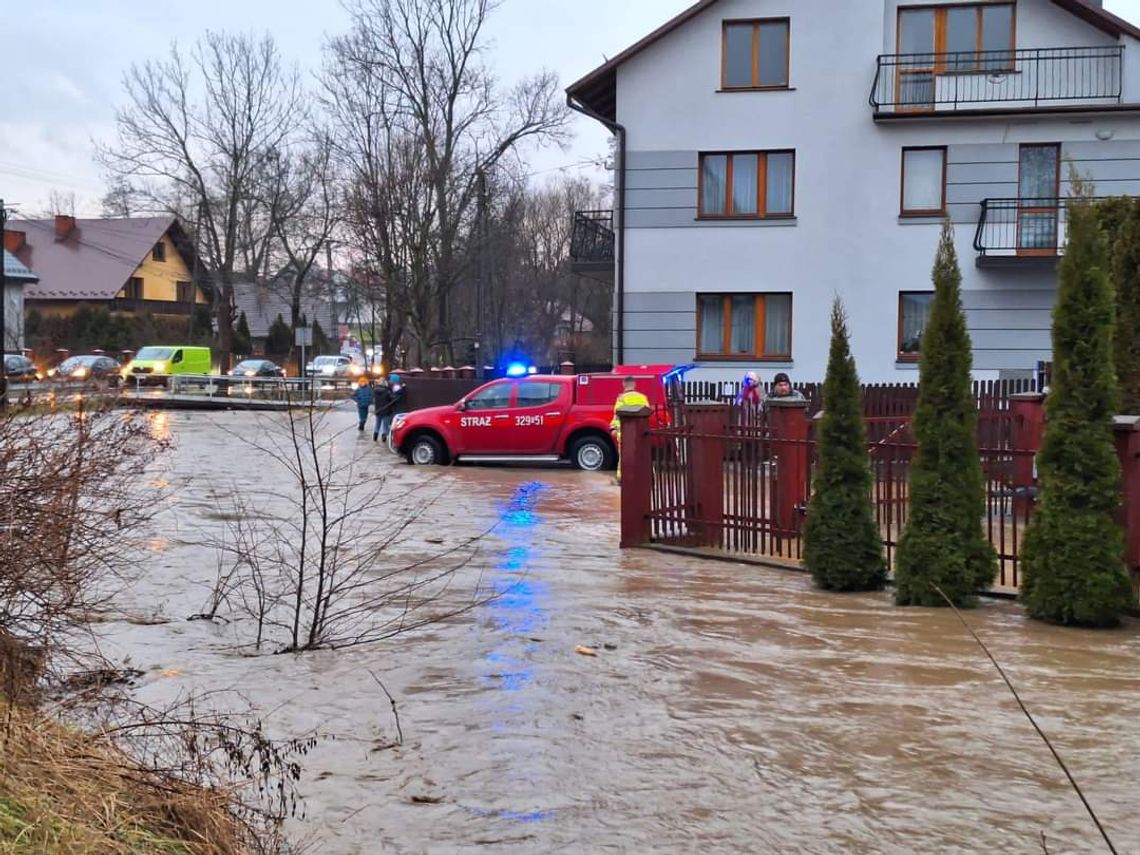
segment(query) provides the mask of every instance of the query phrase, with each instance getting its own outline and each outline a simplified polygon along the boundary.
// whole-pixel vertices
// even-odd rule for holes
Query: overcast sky
[[[152,0],[43,0],[20,4],[18,14],[0,14],[0,41],[4,46],[6,75],[0,90],[0,196],[26,216],[42,213],[52,190],[76,194],[79,215],[97,216],[104,187],[102,172],[94,162],[92,140],[111,140],[115,108],[122,103],[121,80],[129,64],[164,54],[173,39],[189,45],[207,28],[259,33],[270,30],[284,55],[305,70],[317,69],[326,37],[343,32],[348,20],[338,0],[198,0],[192,3],[157,3]],[[495,71],[506,84],[543,68],[555,71],[565,86],[691,4],[691,0],[505,0],[489,24]],[[537,181],[562,169],[601,176],[597,168],[585,163],[606,153],[606,133],[595,123],[574,114],[575,140],[565,152],[557,149],[528,153]],[[1140,0],[1105,0],[1108,10],[1140,23]],[[820,4],[837,0],[802,0]]]

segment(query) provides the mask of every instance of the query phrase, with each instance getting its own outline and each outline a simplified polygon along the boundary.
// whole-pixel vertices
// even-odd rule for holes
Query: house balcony
[[[1123,46],[1115,46],[886,55],[878,56],[876,74],[869,101],[876,121],[955,115],[978,115],[1041,111],[1074,111],[1112,107],[1122,102]]]
[[[1054,268],[1062,255],[1067,238],[1068,216],[1073,198],[1016,199],[987,198],[981,202],[981,211],[973,246],[978,253],[976,263],[979,268]]]
[[[615,239],[613,210],[596,210],[594,211],[580,211],[575,213],[570,247],[571,265],[574,273],[604,278],[612,278],[615,264]]]

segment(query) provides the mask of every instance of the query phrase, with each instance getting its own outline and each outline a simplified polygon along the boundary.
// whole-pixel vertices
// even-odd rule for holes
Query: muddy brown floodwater
[[[201,534],[219,528],[219,495],[274,486],[272,470],[236,442],[231,432],[257,433],[273,415],[158,414],[154,426],[176,441],[162,474],[172,494],[149,539],[148,572],[123,598],[128,619],[105,625],[105,650],[146,671],[137,693],[156,702],[186,691],[234,689],[254,702],[277,737],[317,732],[328,736],[307,759],[302,789],[308,817],[290,830],[320,853],[425,852],[1041,852],[1042,832],[1052,853],[1105,850],[1075,795],[979,650],[948,612],[892,608],[886,595],[835,596],[815,592],[804,575],[617,549],[618,493],[606,477],[568,471],[468,468],[427,471],[406,467],[353,431],[338,440],[338,452],[405,486],[430,477],[444,494],[407,537],[457,542],[502,519],[479,558],[505,596],[453,622],[373,647],[298,656],[240,656],[225,629],[184,619],[203,607],[214,572],[214,557],[200,545]],[[1140,852],[1140,635],[1135,622],[1115,632],[1069,631],[1028,622],[1013,603],[988,603],[967,616],[1002,662],[1064,757],[1122,852]],[[368,671],[378,672],[398,702],[406,743],[390,750],[373,750],[394,737],[392,711]],[[574,653],[582,644],[598,648],[596,659]],[[346,410],[331,417],[343,428],[354,419]],[[169,621],[138,626],[139,616]]]

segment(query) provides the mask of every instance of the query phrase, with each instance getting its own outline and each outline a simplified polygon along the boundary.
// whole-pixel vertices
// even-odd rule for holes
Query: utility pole
[[[7,301],[6,266],[2,263],[5,250],[0,245],[0,411],[7,409],[8,393],[6,361],[7,345],[7,321],[6,317]],[[2,242],[6,227],[7,211],[3,199],[0,199],[0,242]]]
[[[479,269],[476,294],[476,327],[475,331],[476,375],[479,379],[485,379],[484,368],[486,361],[483,351],[483,297],[485,285],[489,286],[488,278],[490,270],[488,258],[489,242],[487,186],[485,170],[480,167],[477,174],[480,236]]]

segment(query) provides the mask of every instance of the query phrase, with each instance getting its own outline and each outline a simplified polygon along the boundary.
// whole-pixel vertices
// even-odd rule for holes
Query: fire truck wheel
[[[570,451],[570,460],[576,468],[586,471],[600,471],[612,467],[614,454],[609,444],[605,439],[595,436],[586,436],[575,441]]]
[[[442,464],[443,459],[443,452],[439,441],[430,435],[424,435],[414,439],[408,454],[409,461],[415,465],[425,466]]]

